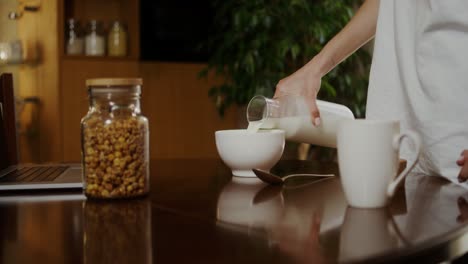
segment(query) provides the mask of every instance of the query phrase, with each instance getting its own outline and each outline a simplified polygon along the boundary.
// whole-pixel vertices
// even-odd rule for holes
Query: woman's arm
[[[293,74],[281,80],[277,85],[275,95],[277,97],[287,94],[292,94],[304,96],[308,102],[313,122],[316,126],[320,124],[319,112],[316,103],[316,97],[320,88],[321,78],[330,71],[338,64],[374,37],[376,28],[379,4],[380,0],[366,0],[348,24],[334,37],[327,43],[320,53],[316,55],[313,59]]]
[[[322,50],[312,61],[315,61],[313,67],[321,76],[326,74],[355,51],[361,47],[374,37],[376,30],[377,18],[378,16],[379,0],[366,0],[351,20],[335,37],[330,40]]]

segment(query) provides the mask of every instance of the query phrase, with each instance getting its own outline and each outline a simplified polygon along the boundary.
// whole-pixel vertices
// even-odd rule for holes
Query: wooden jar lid
[[[93,86],[93,87],[97,86],[101,87],[120,86],[136,86],[136,85],[140,86],[143,84],[143,80],[140,78],[94,78],[92,79],[87,79],[86,82],[86,86]]]

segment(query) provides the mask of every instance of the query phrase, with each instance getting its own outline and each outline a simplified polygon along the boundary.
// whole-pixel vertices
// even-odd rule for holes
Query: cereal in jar
[[[122,198],[144,196],[149,192],[149,138],[148,119],[141,114],[140,105],[140,99],[142,79],[88,79],[87,84],[90,104],[88,112],[81,122],[82,150],[82,159],[85,196],[93,198]]]

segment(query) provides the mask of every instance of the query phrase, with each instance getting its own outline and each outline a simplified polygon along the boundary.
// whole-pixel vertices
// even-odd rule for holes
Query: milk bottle
[[[261,96],[255,96],[250,101],[247,108],[247,119],[249,123],[248,131],[254,133],[259,129],[281,129],[285,131],[285,135],[287,140],[298,142],[308,143],[321,146],[336,148],[336,136],[339,122],[345,119],[354,119],[353,113],[346,106],[325,101],[317,100],[317,104],[320,112],[321,122],[320,126],[313,126],[308,106],[304,98],[299,96],[285,96],[278,98],[272,99]]]

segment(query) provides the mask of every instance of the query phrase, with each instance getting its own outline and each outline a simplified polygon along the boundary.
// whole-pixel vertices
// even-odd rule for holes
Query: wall
[[[237,121],[236,108],[230,109],[224,118],[220,118],[217,113],[214,104],[208,96],[209,87],[220,80],[212,76],[207,80],[197,80],[197,74],[205,66],[201,64],[147,63],[141,63],[140,68],[140,73],[145,82],[142,106],[144,112],[150,120],[151,140],[151,156],[157,158],[218,158],[214,137],[214,131],[222,129],[231,129],[236,127]]]
[[[213,104],[208,96],[208,88],[219,80],[211,76],[208,80],[197,80],[197,74],[204,66],[203,64],[173,63],[156,62],[152,63],[140,63],[136,61],[96,59],[71,59],[63,59],[62,66],[63,74],[61,80],[62,95],[61,99],[63,104],[62,125],[64,161],[71,162],[80,161],[80,120],[86,113],[88,105],[85,83],[86,78],[107,77],[142,77],[144,83],[142,91],[142,112],[149,119],[150,127],[150,158],[218,158],[214,140],[214,131],[221,129],[235,128],[237,119],[236,109],[232,108],[223,119],[218,116]]]
[[[7,16],[8,12],[15,10],[17,5],[15,0],[0,0],[0,42],[7,42],[15,40],[18,38],[17,31],[17,22],[13,20],[9,20]],[[14,84],[18,84],[18,66],[14,65],[0,65],[0,73],[8,72],[9,73],[13,73],[14,80]],[[15,85],[16,90],[17,85]]]
[[[7,42],[16,40],[19,38],[18,33],[18,21],[8,19],[7,14],[12,11],[16,11],[17,5],[17,0],[0,0],[0,42]],[[31,160],[29,148],[27,140],[26,132],[31,123],[31,106],[29,105],[21,108],[19,104],[17,107],[18,133],[18,141],[19,155],[25,154],[21,160]],[[13,73],[13,80],[15,95],[18,99],[25,95],[21,88],[19,75],[20,67],[25,67],[18,65],[0,65],[0,73]]]
[[[58,56],[58,37],[56,33],[59,29],[57,25],[57,20],[58,0],[49,0],[45,1],[41,1],[42,5],[37,13],[25,12],[23,17],[18,20],[18,37],[23,41],[24,45],[25,56],[28,62],[20,66],[18,75],[20,80],[18,92],[18,96],[25,97],[34,96],[38,98],[40,103],[34,109],[37,119],[35,123],[26,124],[30,128],[28,133],[22,134],[20,138],[20,160],[24,162],[38,162],[57,161],[62,159],[62,136],[60,132],[60,108],[61,106],[59,98],[60,93],[58,80],[59,65]]]
[[[16,0],[0,0],[0,42],[6,42],[15,40],[18,38],[17,33],[17,23],[13,20],[9,20],[7,16],[8,12],[16,10]],[[18,82],[17,74],[18,70],[18,66],[12,65],[14,66],[8,65],[0,65],[0,73],[8,72],[13,73],[14,79],[14,83],[17,84]],[[15,84],[15,88],[17,87]]]

